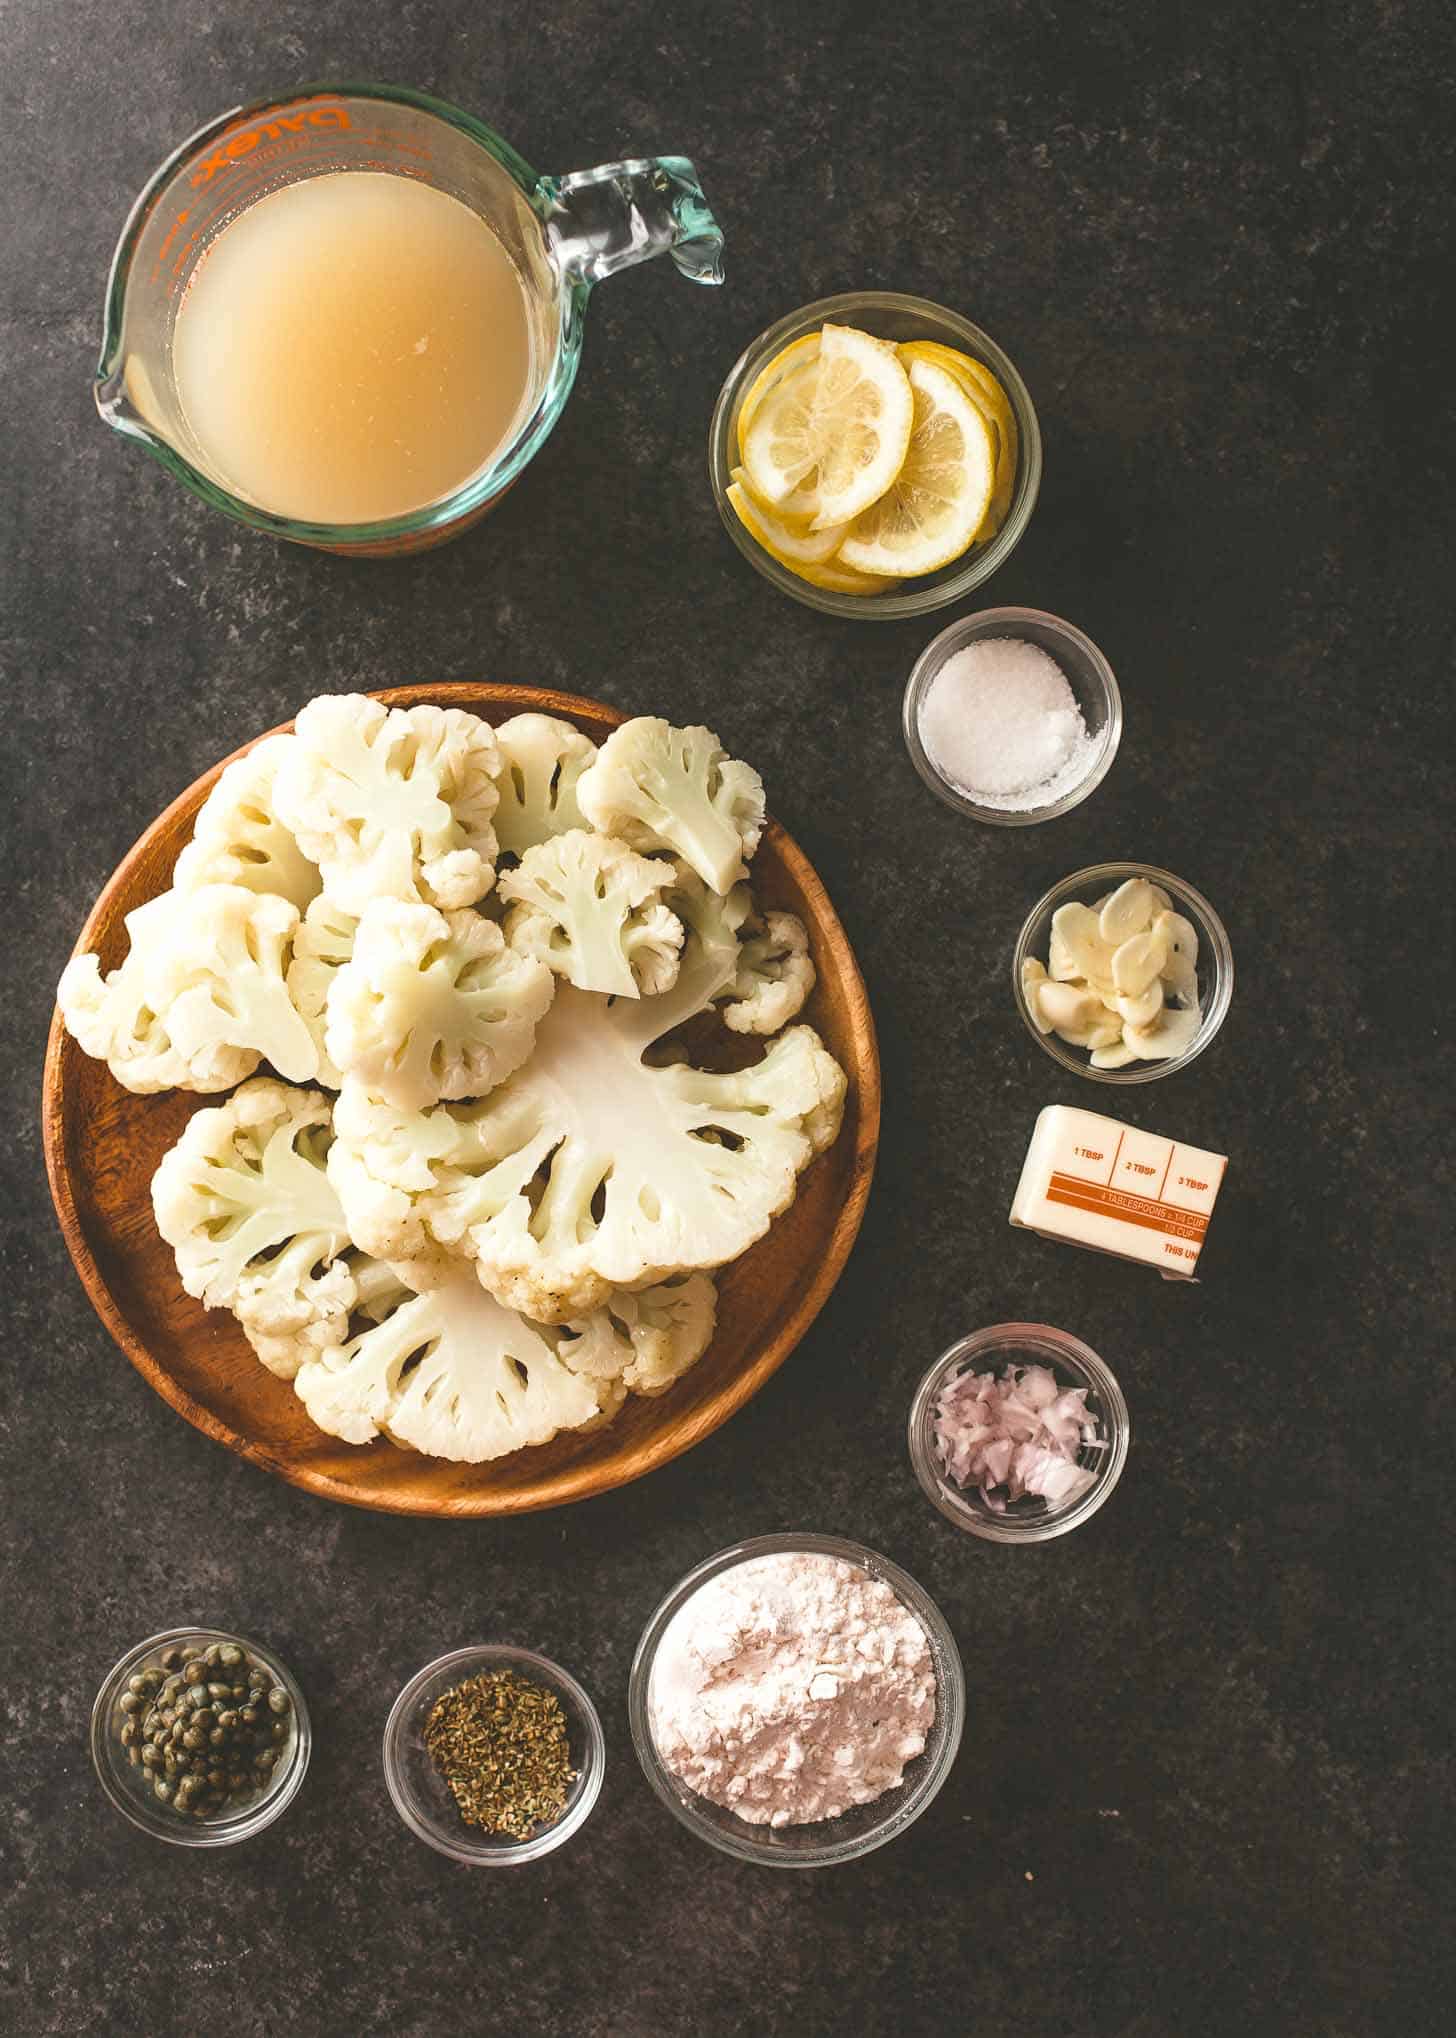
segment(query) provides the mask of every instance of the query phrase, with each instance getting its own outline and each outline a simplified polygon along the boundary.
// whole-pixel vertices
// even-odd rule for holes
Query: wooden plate
[[[50,1183],[63,1234],[93,1304],[120,1347],[151,1385],[197,1429],[294,1484],[335,1501],[397,1513],[463,1517],[512,1513],[574,1502],[637,1478],[699,1443],[749,1400],[793,1350],[828,1297],[848,1257],[867,1202],[879,1134],[880,1080],[874,1028],[855,955],[818,876],[796,844],[771,821],[753,864],[754,893],[764,905],[796,911],[808,929],[819,980],[806,1014],[848,1074],[849,1089],[842,1135],[802,1178],[797,1200],[753,1249],[720,1276],[718,1326],[710,1350],[678,1385],[658,1399],[630,1398],[612,1425],[474,1467],[428,1458],[382,1440],[354,1448],[314,1428],[290,1387],[260,1366],[230,1314],[205,1311],[181,1289],[171,1252],[156,1232],[149,1193],[151,1175],[193,1111],[217,1100],[179,1091],[144,1097],[127,1093],[53,1021],[44,1073],[43,1136]],[[112,875],[83,929],[78,948],[97,951],[108,972],[125,954],[124,915],[165,888],[198,809],[228,760],[222,760],[154,821]],[[393,688],[378,694],[388,705],[458,705],[494,722],[530,708],[568,718],[598,741],[626,718],[607,706],[569,695],[514,686],[461,684]]]

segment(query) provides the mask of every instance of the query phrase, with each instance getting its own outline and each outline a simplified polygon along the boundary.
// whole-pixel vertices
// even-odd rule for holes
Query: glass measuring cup
[[[115,431],[141,444],[196,495],[242,523],[303,543],[350,555],[397,554],[443,543],[475,522],[510,487],[549,435],[572,389],[581,350],[585,309],[592,286],[621,269],[668,252],[682,275],[704,285],[721,283],[722,236],[689,161],[682,157],[635,158],[560,177],[539,175],[493,130],[453,106],[403,88],[349,84],[316,88],[234,109],[198,130],[157,170],[131,211],[112,263],[95,394],[99,414]],[[429,183],[468,205],[495,233],[515,267],[525,298],[531,357],[530,384],[511,434],[482,469],[449,496],[397,517],[373,523],[320,525],[277,515],[234,493],[210,464],[183,411],[173,370],[172,341],[177,314],[196,266],[224,229],[257,200],[305,178],[348,169],[393,172]]]

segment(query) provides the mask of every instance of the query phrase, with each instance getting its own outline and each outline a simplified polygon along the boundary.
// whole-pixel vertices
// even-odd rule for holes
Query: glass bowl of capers
[[[248,1638],[191,1626],[157,1634],[128,1651],[104,1680],[92,1711],[91,1750],[97,1775],[110,1801],[131,1822],[156,1838],[184,1846],[216,1847],[235,1843],[263,1829],[281,1814],[302,1785],[312,1745],[306,1702],[292,1675],[270,1650]]]

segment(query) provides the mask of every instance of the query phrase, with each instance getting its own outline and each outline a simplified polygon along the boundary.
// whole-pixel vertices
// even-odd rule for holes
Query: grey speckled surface
[[[1450,1896],[1437,1871],[1449,1779],[1449,1567],[1433,1537],[1449,1458],[1442,1023],[1428,973],[1451,938],[1437,828],[1450,680],[1449,474],[1437,451],[1449,387],[1450,26],[1438,2],[904,6],[863,30],[844,6],[568,4],[541,17],[457,4],[108,7],[15,0],[0,13],[5,102],[5,818],[9,875],[3,1069],[14,1114],[0,1156],[6,1319],[4,1633],[22,1646],[6,1677],[0,2027],[18,2033],[699,2034],[1226,2034],[1375,2038],[1436,2030]],[[53,1228],[34,1110],[52,983],[95,890],[148,818],[209,761],[320,689],[482,673],[553,683],[722,728],[825,873],[863,959],[885,1045],[887,1141],[862,1245],[820,1325],[758,1401],[692,1457],[614,1498],[542,1518],[468,1529],[351,1515],[297,1495],[203,1441],[149,1393],[93,1320]],[[345,565],[232,530],[98,427],[88,393],[106,261],[132,193],[175,139],[225,104],[281,81],[328,74],[401,78],[473,107],[553,169],[655,147],[693,153],[729,234],[730,287],[694,294],[660,264],[599,293],[577,400],[538,464],[491,524],[414,565]],[[795,303],[860,282],[905,287],[960,305],[1008,346],[1041,408],[1047,479],[1031,533],[986,597],[1050,607],[1088,629],[1122,677],[1128,729],[1114,774],[1090,805],[1047,830],[979,833],[921,792],[898,737],[899,686],[929,626],[870,629],[818,619],[757,581],[720,533],[702,473],[711,398],[739,347]],[[953,1780],[912,1836],[860,1865],[818,1878],[771,1878],[704,1852],[649,1797],[626,1739],[626,1666],[645,1614],[688,1564],[739,1535],[787,1525],[846,1531],[896,1556],[941,1599],[969,1663],[972,1728]],[[1208,891],[1230,926],[1240,981],[1224,1036],[1195,1070],[1133,1098],[1127,1115],[1234,1157],[1197,1289],[1008,1232],[1004,1212],[1036,1108],[1097,1098],[1036,1053],[1011,1011],[1004,965],[1022,913],[1049,880],[1107,854],[1160,859]],[[483,1634],[558,1652],[599,1698],[611,1746],[605,1798],[580,1841],[529,1874],[472,1878],[408,1840],[381,1789],[376,1745],[390,1697],[426,1655]],[[220,1859],[182,1858],[130,1832],[99,1797],[84,1750],[91,1692],[124,1645],[187,1615],[270,1636],[307,1686],[319,1739],[308,1790],[277,1829]],[[1018,1313],[1066,1324],[1111,1359],[1137,1433],[1124,1485],[1093,1527],[1047,1550],[1003,1552],[962,1541],[921,1502],[902,1457],[903,1410],[923,1364],[968,1327]]]

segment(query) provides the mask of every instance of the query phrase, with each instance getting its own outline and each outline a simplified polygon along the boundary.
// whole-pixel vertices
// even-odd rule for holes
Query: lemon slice
[[[1006,517],[1014,491],[1019,451],[1019,438],[1014,411],[1000,383],[988,368],[970,356],[934,341],[904,342],[899,351],[907,366],[915,358],[926,360],[951,372],[986,418],[991,429],[995,451],[995,477],[992,496],[983,525],[977,535],[979,542],[989,541]]]
[[[801,336],[774,356],[757,375],[740,403],[735,426],[737,452],[740,459],[743,440],[762,401],[770,389],[791,368],[817,358],[820,347],[820,333],[816,331]]]
[[[796,528],[756,502],[744,486],[742,469],[734,469],[732,483],[726,492],[727,498],[743,526],[761,546],[782,564],[793,567],[803,564],[820,564],[831,559],[847,533],[847,524],[834,525],[819,533]]]
[[[914,398],[914,426],[902,472],[888,491],[858,517],[837,554],[839,563],[859,571],[909,577],[929,573],[960,557],[974,540],[990,505],[995,475],[993,442],[987,420],[954,375],[918,357],[909,362],[909,378]]]
[[[821,565],[800,564],[789,568],[800,577],[813,585],[834,591],[852,594],[873,594],[895,586],[897,581],[891,576],[861,573],[845,567],[834,561]]]
[[[743,465],[754,496],[770,507],[798,515],[811,509],[815,529],[849,521],[885,493],[899,474],[909,443],[915,409],[907,373],[893,346],[854,329],[825,324],[817,357],[791,368],[763,397],[743,438]]]

